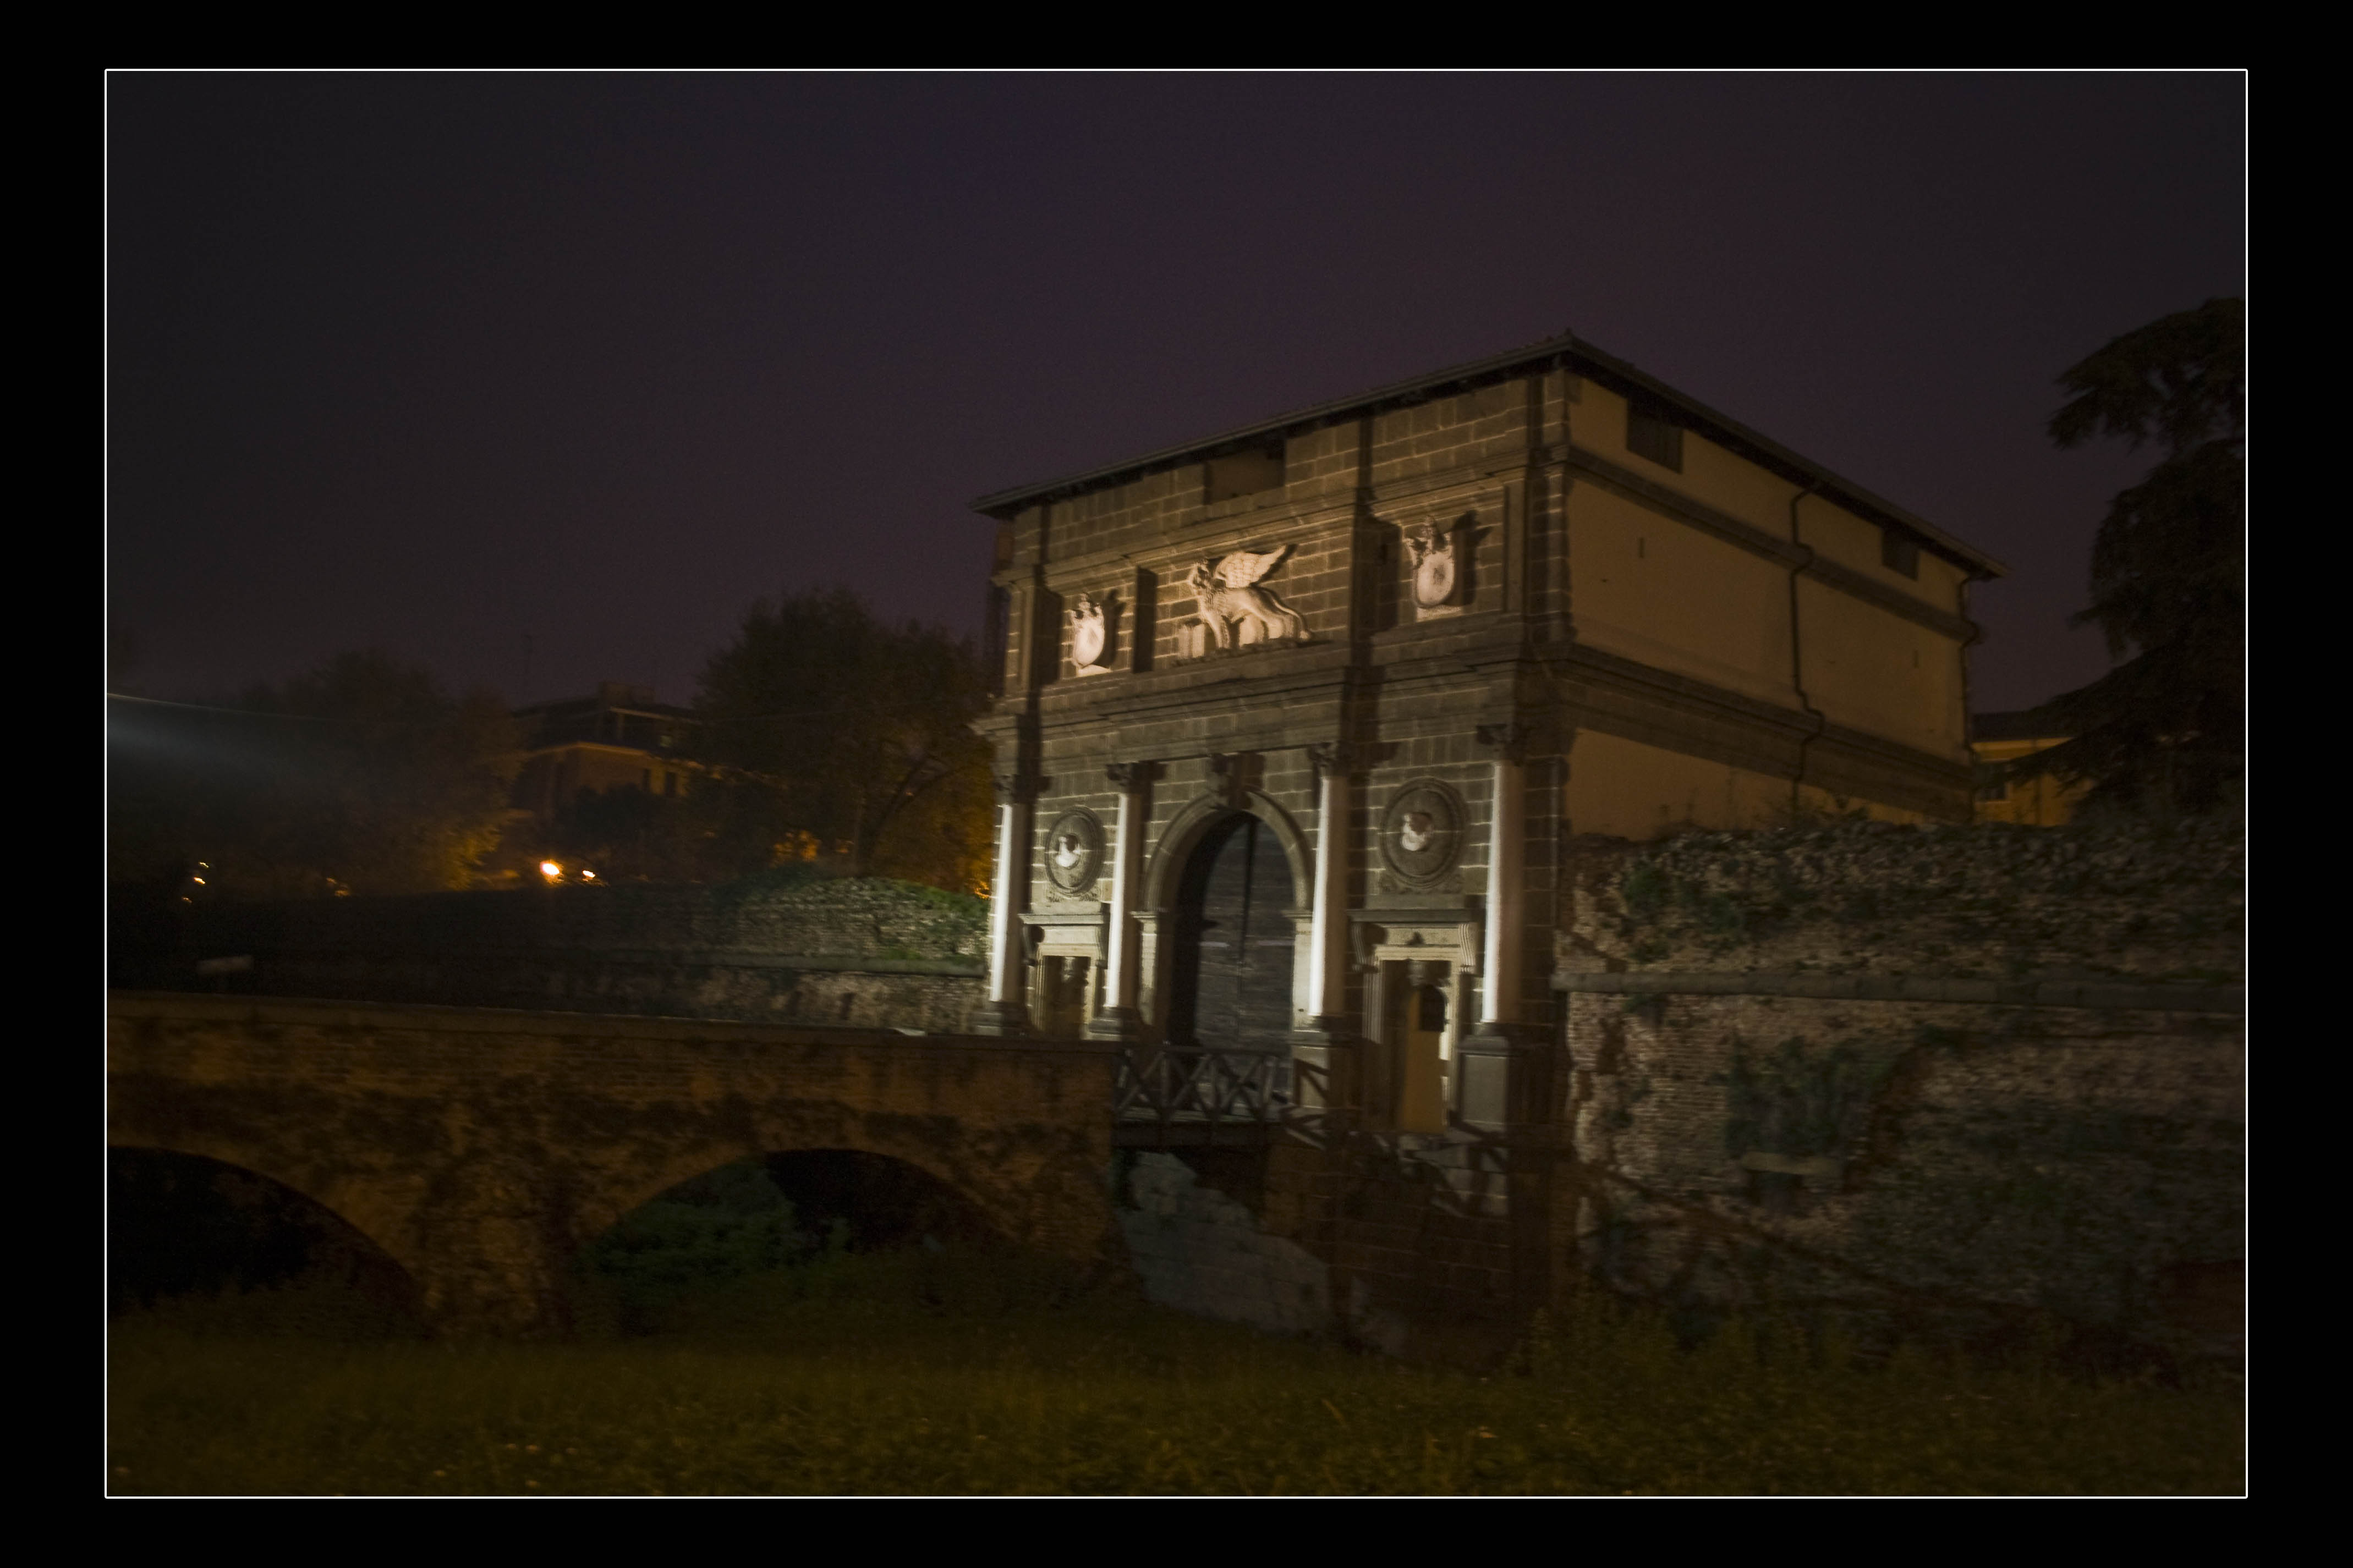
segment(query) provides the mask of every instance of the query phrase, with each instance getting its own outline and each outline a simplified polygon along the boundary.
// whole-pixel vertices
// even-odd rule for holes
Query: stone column
[[[1349,773],[1355,763],[1344,744],[1321,744],[1307,748],[1319,779],[1317,835],[1309,929],[1308,994],[1293,1036],[1292,1102],[1336,1140],[1353,1118],[1359,1101],[1357,1042],[1348,1029],[1345,1008],[1347,921],[1347,874],[1351,836]]]
[[[1346,882],[1350,844],[1350,759],[1344,746],[1317,744],[1307,749],[1319,780],[1317,833],[1310,939],[1313,953],[1306,1012],[1313,1027],[1329,1034],[1345,1026],[1345,1017],[1337,1001],[1344,993],[1347,910]]]
[[[1135,921],[1134,902],[1143,873],[1145,836],[1149,816],[1149,788],[1160,771],[1155,763],[1144,762],[1110,764],[1106,774],[1120,791],[1115,837],[1103,1007],[1087,1029],[1092,1037],[1125,1041],[1139,1040],[1143,1030],[1138,1008],[1140,931]]]
[[[996,782],[998,803],[998,826],[995,880],[992,886],[988,998],[974,1014],[972,1028],[977,1035],[1020,1036],[1029,1032],[1025,967],[1025,933],[1019,916],[1028,899],[1029,803],[1018,781],[998,777]]]
[[[1517,1020],[1524,871],[1524,754],[1515,734],[1498,734],[1509,726],[1482,726],[1479,737],[1495,751],[1492,763],[1492,809],[1482,970],[1481,1033],[1492,1033],[1488,1026]]]
[[[1529,1077],[1524,1068],[1519,990],[1521,951],[1525,939],[1523,902],[1525,735],[1516,725],[1481,725],[1477,736],[1493,752],[1489,864],[1480,984],[1481,1016],[1476,1031],[1461,1037],[1457,1050],[1456,1110],[1463,1121],[1497,1129],[1522,1121]]]

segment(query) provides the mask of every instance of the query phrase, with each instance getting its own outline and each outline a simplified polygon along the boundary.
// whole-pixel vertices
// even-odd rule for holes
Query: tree
[[[972,641],[920,624],[887,626],[850,590],[837,588],[760,601],[747,613],[734,642],[713,656],[701,679],[693,746],[712,776],[696,784],[697,809],[715,812],[707,830],[740,870],[803,860],[860,876],[883,875],[967,891],[986,878],[990,847],[989,752],[969,726],[987,707],[984,663]]]
[[[2099,626],[2116,667],[2097,680],[2052,700],[2045,711],[2073,739],[2024,761],[2017,773],[2050,773],[2091,785],[2085,803],[2209,811],[2234,796],[2243,772],[2244,562],[2244,367],[2242,300],[2229,298],[2170,315],[2116,339],[2063,373],[2059,384],[2071,396],[2052,419],[2048,432],[2058,447],[2070,449],[2095,437],[2123,437],[2135,448],[2154,439],[2166,455],[2142,481],[2115,496],[2094,540],[2090,577],[2091,603],[2070,624]]]
[[[232,707],[117,702],[110,723],[110,871],[115,881],[154,883],[182,878],[200,863],[209,893],[256,898],[412,892],[464,887],[482,857],[494,846],[509,816],[507,769],[516,750],[512,726],[501,702],[488,691],[454,699],[427,672],[371,651],[342,654],[280,688],[256,686]]]

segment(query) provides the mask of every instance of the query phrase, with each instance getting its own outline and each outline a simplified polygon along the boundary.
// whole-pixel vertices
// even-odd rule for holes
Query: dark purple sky
[[[375,646],[522,701],[632,679],[680,701],[754,597],[842,581],[891,615],[977,627],[991,528],[965,501],[1571,331],[2006,560],[2014,575],[1978,590],[1977,705],[2023,707],[2106,668],[2096,634],[2067,632],[2103,503],[2151,460],[2118,448],[2057,454],[2042,437],[2060,370],[2125,330],[2243,287],[2243,79],[2238,76],[392,77],[110,76],[110,613],[142,648],[139,689],[199,696],[285,677],[342,648]]]

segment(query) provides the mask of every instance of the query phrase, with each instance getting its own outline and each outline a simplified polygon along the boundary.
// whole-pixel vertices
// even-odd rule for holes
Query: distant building
[[[2044,775],[2022,780],[1995,778],[1978,787],[1974,815],[1977,821],[2010,823],[2031,826],[2059,826],[2067,822],[2087,786]],[[2056,746],[2072,737],[2039,710],[1973,715],[1970,723],[1970,748],[1981,770],[2002,766]]]
[[[584,792],[630,788],[672,797],[686,792],[692,767],[679,755],[685,733],[694,721],[690,710],[656,701],[652,689],[604,680],[594,696],[542,702],[513,710],[523,730],[524,756],[513,787],[512,804],[543,822]]]

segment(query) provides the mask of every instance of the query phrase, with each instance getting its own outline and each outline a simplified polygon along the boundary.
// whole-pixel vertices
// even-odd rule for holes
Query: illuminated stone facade
[[[1451,1067],[1471,1033],[1494,1041],[1549,1016],[1542,966],[1567,839],[1766,825],[1815,808],[1903,821],[1968,821],[1972,795],[1966,712],[1967,585],[2000,567],[1926,523],[1570,338],[975,505],[997,521],[1004,695],[987,723],[1003,786],[997,975],[985,1025],[1158,1039],[1187,952],[1175,934],[1202,894],[1194,857],[1250,815],[1282,849],[1289,887],[1255,891],[1249,962],[1291,963],[1288,1029],[1395,1046],[1410,990],[1438,989],[1452,1100],[1469,1080]],[[1074,886],[1046,836],[1053,826],[1101,846],[1102,871]]]
[[[1968,822],[1973,792],[1967,721],[1968,585],[2001,567],[1935,527],[1576,340],[1568,338],[974,504],[996,522],[1002,696],[984,727],[995,747],[1001,797],[989,997],[975,1020],[983,1032],[1094,1036],[1143,1053],[1234,1053],[1243,1079],[1272,1085],[1282,1128],[1266,1201],[1350,1273],[1339,1208],[1388,1201],[1335,1165],[1354,1149],[1444,1172],[1467,1230],[1391,1244],[1421,1275],[1451,1248],[1473,1293],[1509,1275],[1508,1149],[1551,1135],[1546,1081],[1560,1014],[1547,979],[1575,840],[1768,825],[1823,810],[1900,822]],[[1102,847],[1083,884],[1057,864],[1074,841]]]

